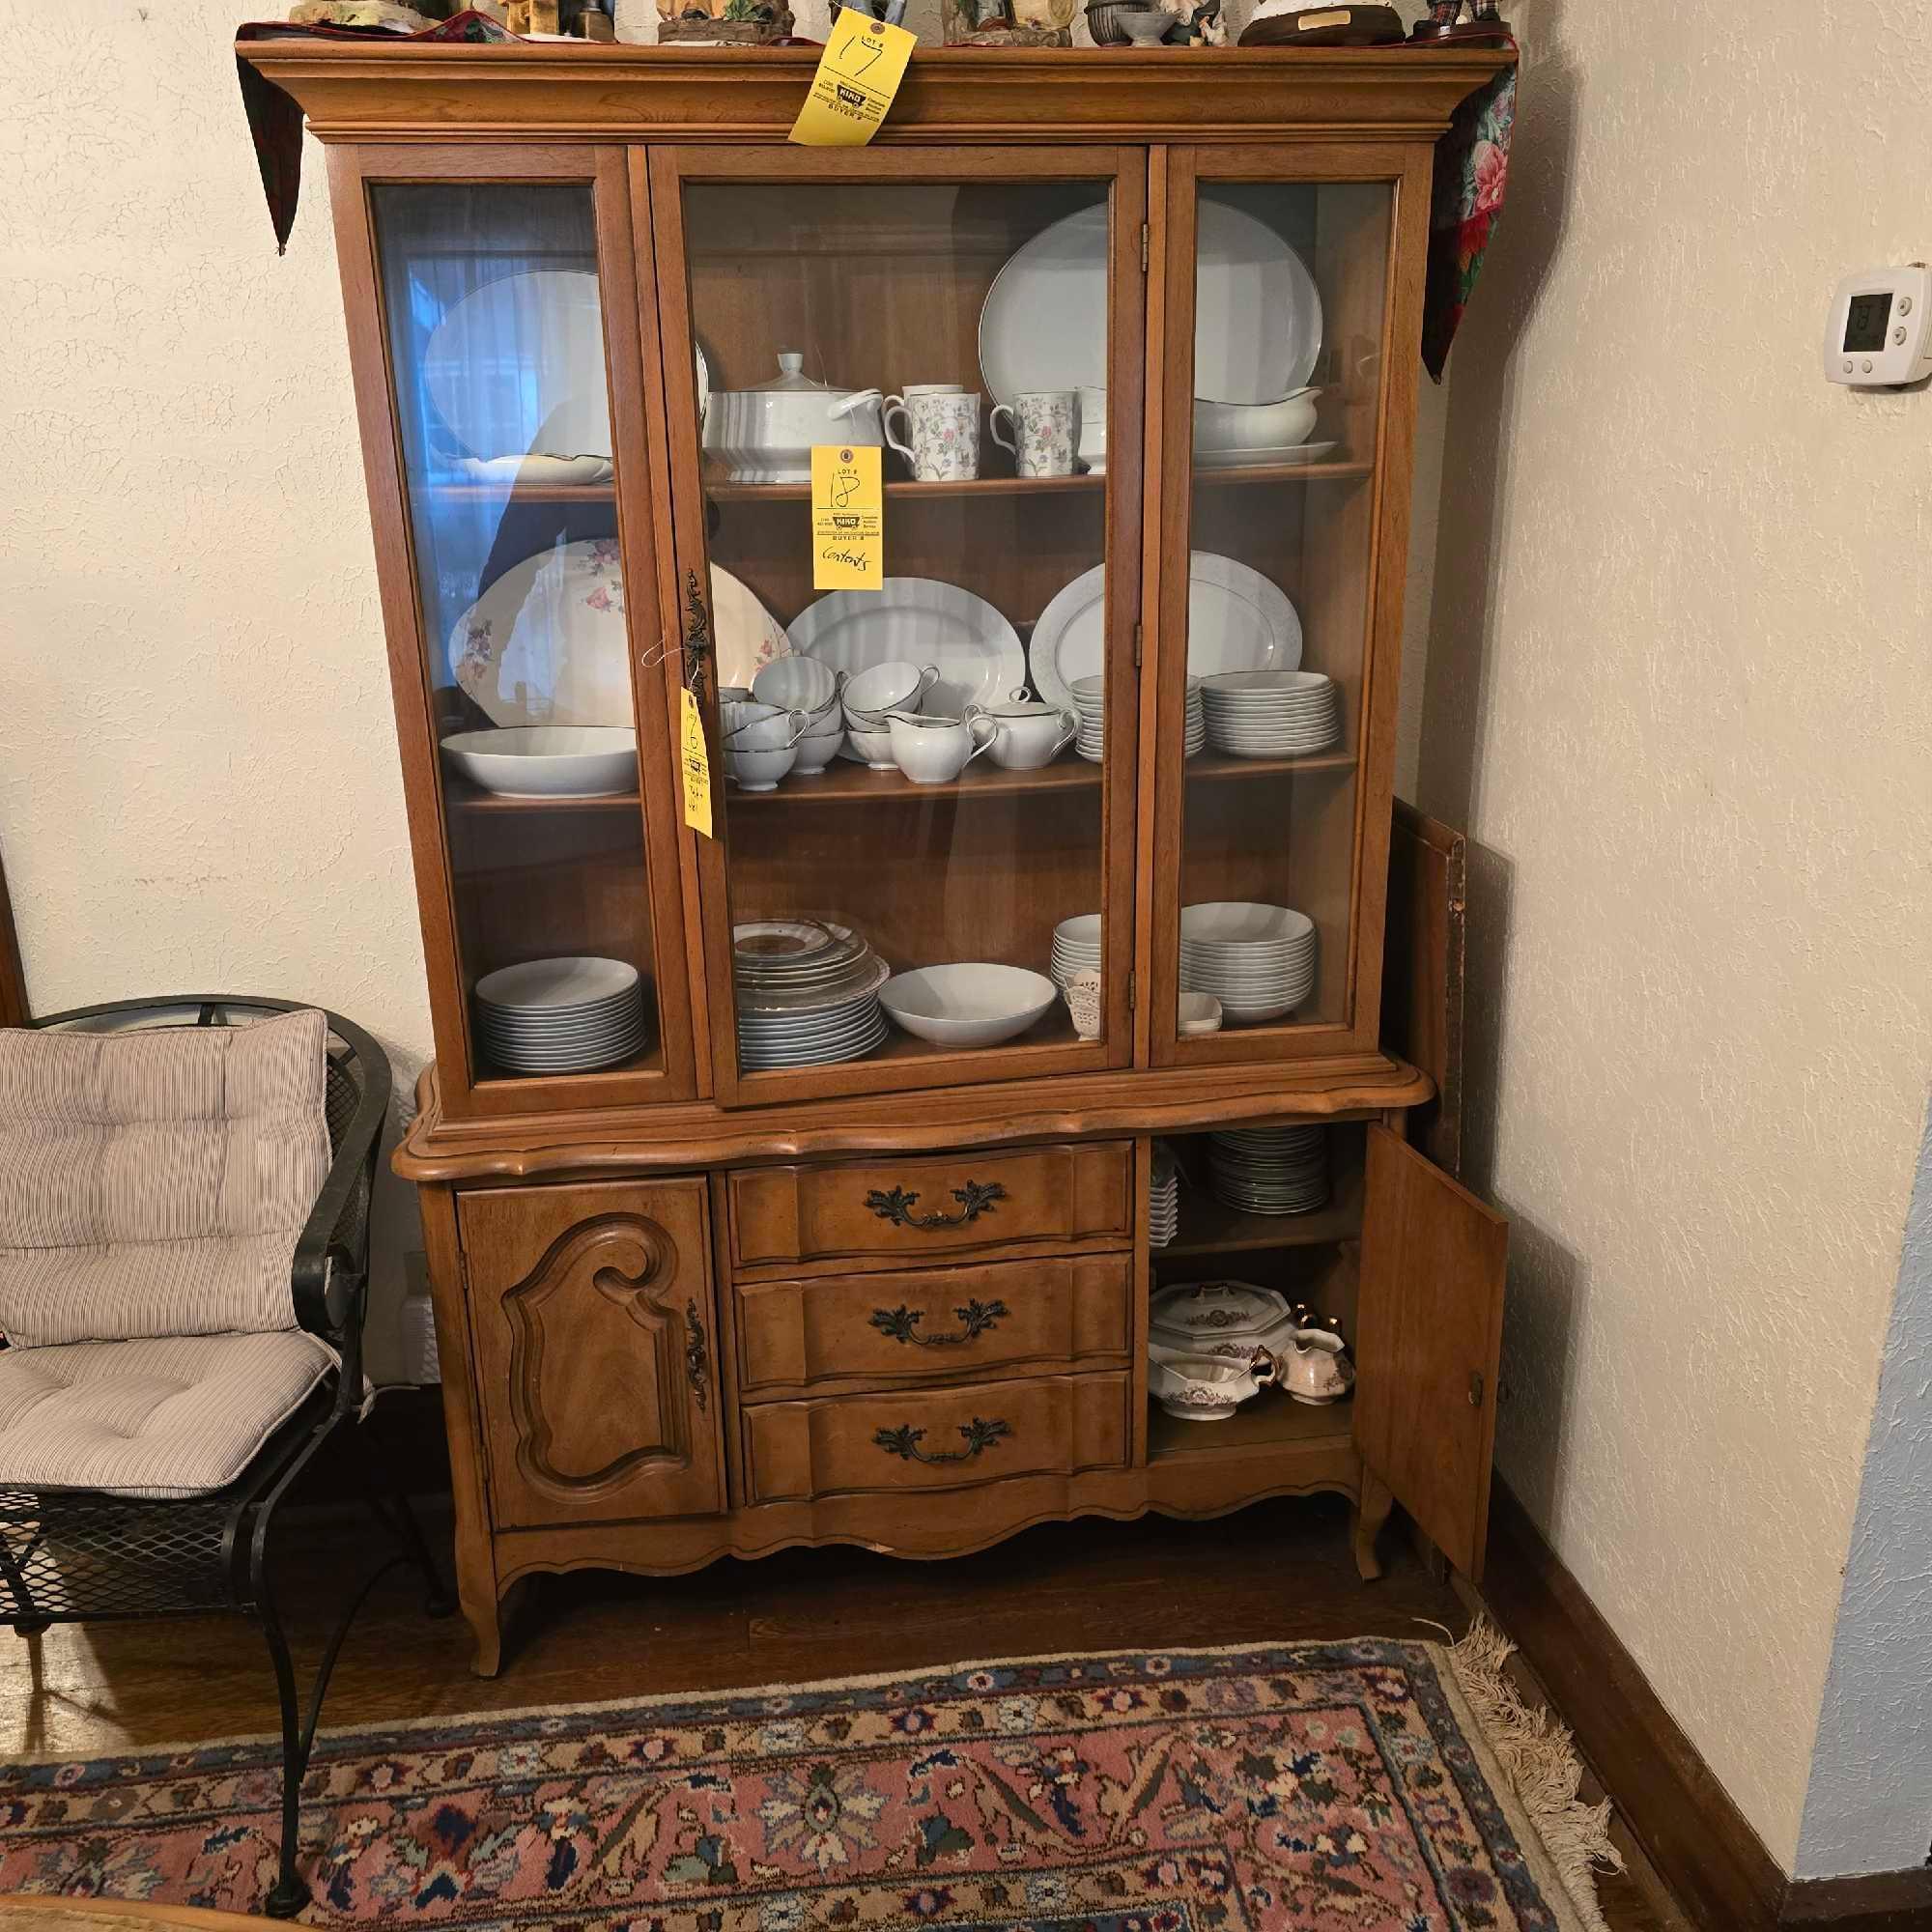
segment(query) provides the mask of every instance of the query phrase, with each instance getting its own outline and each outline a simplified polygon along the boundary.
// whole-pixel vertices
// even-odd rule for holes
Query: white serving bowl
[[[1284,448],[1304,443],[1316,428],[1320,390],[1309,386],[1272,403],[1248,405],[1196,400],[1193,418],[1194,450],[1205,453]]]
[[[894,754],[890,730],[863,730],[855,726],[846,732],[847,743],[857,757],[875,770],[898,770]]]
[[[441,739],[441,748],[453,770],[484,790],[501,796],[596,796],[635,789],[639,781],[636,732],[619,726],[510,726],[457,734]]]
[[[1218,948],[1280,947],[1307,939],[1314,931],[1313,923],[1306,915],[1289,908],[1254,902],[1202,902],[1181,907],[1180,935],[1183,942],[1207,943]]]
[[[795,655],[773,660],[759,668],[753,679],[753,692],[757,701],[786,709],[794,709],[814,715],[834,704],[839,679],[831,667],[814,658]]]
[[[1222,1356],[1187,1356],[1149,1357],[1149,1392],[1167,1413],[1179,1420],[1205,1422],[1223,1421],[1233,1416],[1240,1406],[1276,1378],[1273,1365],[1264,1352],[1258,1362],[1245,1362]]]
[[[767,791],[775,788],[779,781],[792,769],[798,755],[794,745],[762,750],[742,750],[727,746],[725,753],[726,769],[731,779],[747,791]]]
[[[971,1048],[1000,1043],[1027,1031],[1056,1003],[1060,993],[1050,978],[1028,969],[988,962],[962,962],[923,968],[894,976],[880,990],[880,1004],[899,1026],[918,1037],[942,1045]]]

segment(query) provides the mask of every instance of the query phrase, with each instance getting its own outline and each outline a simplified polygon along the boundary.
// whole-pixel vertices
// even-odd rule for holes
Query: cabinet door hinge
[[[1143,665],[1143,626],[1137,622],[1133,632],[1133,664],[1138,670]]]
[[[1137,976],[1135,970],[1130,969],[1128,976],[1127,985],[1128,1003],[1130,1011],[1137,1010]]]
[[[1142,222],[1140,232],[1140,248],[1141,270],[1145,275],[1149,270],[1150,261],[1150,225],[1146,222]]]

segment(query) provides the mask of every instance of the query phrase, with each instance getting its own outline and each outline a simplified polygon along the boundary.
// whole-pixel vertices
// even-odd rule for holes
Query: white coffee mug
[[[991,413],[991,429],[994,440],[1014,452],[1019,476],[1062,476],[1073,474],[1075,433],[1075,392],[1069,389],[1022,393],[1013,405],[997,405]],[[1000,433],[1002,415],[1011,422],[1014,434],[1011,440]]]
[[[1077,391],[1078,428],[1077,455],[1088,473],[1103,473],[1105,469],[1107,429],[1107,390],[1103,387],[1082,385]]]
[[[956,778],[968,763],[992,745],[997,729],[984,715],[965,717],[894,715],[889,725],[894,759],[911,782],[923,784],[947,783]]]
[[[954,481],[975,479],[979,473],[980,393],[950,389],[914,387],[904,395],[887,397],[884,414],[885,432],[889,445],[908,460],[918,481]],[[907,440],[902,442],[893,435],[892,422],[895,415],[905,418]]]

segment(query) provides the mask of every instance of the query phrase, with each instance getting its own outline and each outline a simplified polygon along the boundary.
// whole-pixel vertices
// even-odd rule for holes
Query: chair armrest
[[[361,1090],[355,1110],[343,1132],[328,1172],[296,1247],[292,1272],[292,1292],[297,1321],[306,1330],[339,1341],[346,1323],[359,1322],[368,1261],[368,1216],[354,1251],[337,1236],[344,1214],[358,1187],[373,1187],[375,1167],[393,1083],[387,1057],[359,1028],[352,1034],[337,1023],[332,1029],[349,1039]]]

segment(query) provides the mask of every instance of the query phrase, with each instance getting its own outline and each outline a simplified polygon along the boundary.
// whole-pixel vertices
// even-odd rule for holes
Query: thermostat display
[[[1932,268],[1918,264],[1872,270],[1848,277],[1837,289],[1829,314],[1824,344],[1824,371],[1829,380],[1854,386],[1881,387],[1905,385],[1932,377]]]

